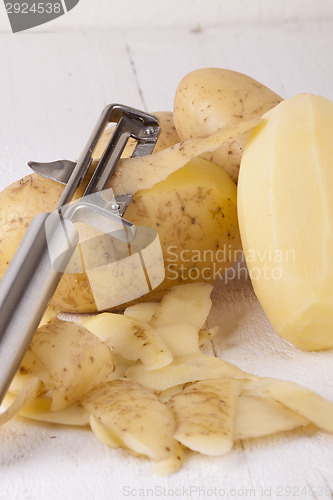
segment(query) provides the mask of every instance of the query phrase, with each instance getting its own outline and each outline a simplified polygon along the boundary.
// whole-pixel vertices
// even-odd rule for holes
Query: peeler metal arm
[[[104,109],[77,163],[66,161],[43,164],[33,162],[31,165],[37,173],[67,183],[55,212],[41,214],[35,217],[29,227],[0,284],[0,405],[15,374],[53,294],[77,246],[79,238],[76,228],[71,221],[83,214],[87,222],[108,232],[108,221],[120,220],[121,226],[126,226],[127,230],[126,235],[134,235],[133,225],[122,218],[131,197],[126,195],[122,200],[109,201],[98,195],[104,191],[130,136],[137,141],[133,156],[141,156],[152,152],[160,131],[157,118],[141,111],[118,104],[111,104]],[[71,219],[66,207],[75,191],[87,173],[92,161],[92,154],[105,128],[111,122],[116,122],[117,125],[96,167],[84,194],[84,202],[76,205]],[[123,233],[118,230],[112,234],[117,237]],[[50,255],[57,255],[55,262]]]
[[[25,235],[0,284],[0,404],[3,399],[44,313],[47,306],[62,276],[59,265],[55,266],[51,261],[49,250],[50,240],[46,234],[46,221],[62,260],[61,265],[65,268],[71,257],[78,243],[78,233],[73,223],[68,220],[63,219],[61,215],[56,213],[43,213],[36,216],[29,226]]]

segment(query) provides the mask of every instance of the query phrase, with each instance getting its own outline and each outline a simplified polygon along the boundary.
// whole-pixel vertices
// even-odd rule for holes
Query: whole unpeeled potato
[[[215,68],[202,68],[187,74],[181,81],[177,89],[174,104],[174,119],[176,128],[180,138],[184,140],[195,137],[206,136],[221,128],[238,124],[244,121],[259,118],[267,111],[277,105],[283,99],[268,88],[245,74],[225,69]],[[223,167],[233,180],[237,182],[240,163],[243,150],[251,132],[247,132],[226,142],[214,152],[205,154],[204,157]]]

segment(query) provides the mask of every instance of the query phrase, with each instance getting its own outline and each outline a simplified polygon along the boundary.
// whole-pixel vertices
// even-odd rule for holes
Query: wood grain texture
[[[121,2],[114,0],[95,0],[91,2],[87,0],[80,0],[75,9],[45,25],[34,27],[33,32],[60,32],[78,30],[133,28],[139,26],[148,30],[151,26],[166,27],[202,26],[209,27],[222,24],[239,23],[254,23],[281,22],[290,21],[296,18],[301,21],[333,20],[333,10],[331,0],[292,0],[281,0],[277,2],[264,0],[252,0],[248,2],[241,0],[210,0],[203,5],[202,0],[168,0],[168,2],[156,2],[156,0],[141,0],[139,5],[137,0],[128,0]],[[9,21],[5,15],[0,16],[0,32],[10,32]],[[0,6],[3,10],[5,14],[5,8]],[[62,1],[63,5],[67,2]]]
[[[172,109],[174,92],[179,81],[188,71],[205,66],[221,66],[247,73],[286,98],[301,92],[312,92],[333,99],[333,76],[331,50],[333,43],[333,23],[323,22],[306,24],[227,26],[192,32],[187,29],[157,29],[111,31],[88,33],[2,35],[0,47],[0,106],[2,123],[0,128],[1,188],[28,172],[26,161],[77,157],[104,105],[110,102],[121,102],[151,111]],[[152,476],[150,463],[121,451],[110,450],[99,442],[88,430],[63,428],[15,419],[0,431],[0,499],[22,500],[27,499],[71,500],[75,498],[94,500],[129,497],[153,495],[168,498],[176,497],[178,488],[184,498],[198,499],[209,496],[213,498],[317,498],[321,500],[332,498],[333,484],[333,437],[323,432],[286,435],[241,443],[228,455],[218,458],[188,454],[183,469],[173,477],[161,478]],[[220,356],[253,373],[293,380],[314,390],[333,401],[333,352],[306,353],[300,352],[278,337],[272,329],[254,295],[249,282],[237,281],[226,285],[221,282],[214,289],[214,306],[209,319],[209,326],[220,325],[220,332],[210,349]]]

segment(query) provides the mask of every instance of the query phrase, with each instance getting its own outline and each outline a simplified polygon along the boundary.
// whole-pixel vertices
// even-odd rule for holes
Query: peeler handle
[[[58,212],[52,213],[43,213],[36,216],[29,226],[0,284],[0,405],[18,368],[51,298],[63,274],[61,270],[65,269],[78,243],[78,233],[74,225],[68,219],[64,219]],[[50,256],[50,246],[56,247],[59,258],[56,267]]]

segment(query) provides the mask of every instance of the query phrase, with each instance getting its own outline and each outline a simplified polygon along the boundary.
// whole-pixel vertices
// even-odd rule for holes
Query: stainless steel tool
[[[82,220],[118,237],[132,238],[135,234],[135,227],[123,217],[132,195],[126,195],[115,199],[109,196],[107,185],[129,138],[135,138],[136,144],[132,157],[150,154],[154,147],[160,131],[157,118],[143,112],[118,104],[111,104],[104,109],[77,163],[66,160],[49,163],[29,162],[30,167],[39,174],[67,184],[54,213],[41,213],[33,219],[0,284],[0,405],[4,397],[55,290],[77,246],[79,239],[74,223]],[[92,154],[107,125],[112,122],[118,123],[93,173],[81,201],[68,205],[74,193],[87,174],[92,162]],[[56,255],[56,262],[52,255],[52,250]]]

